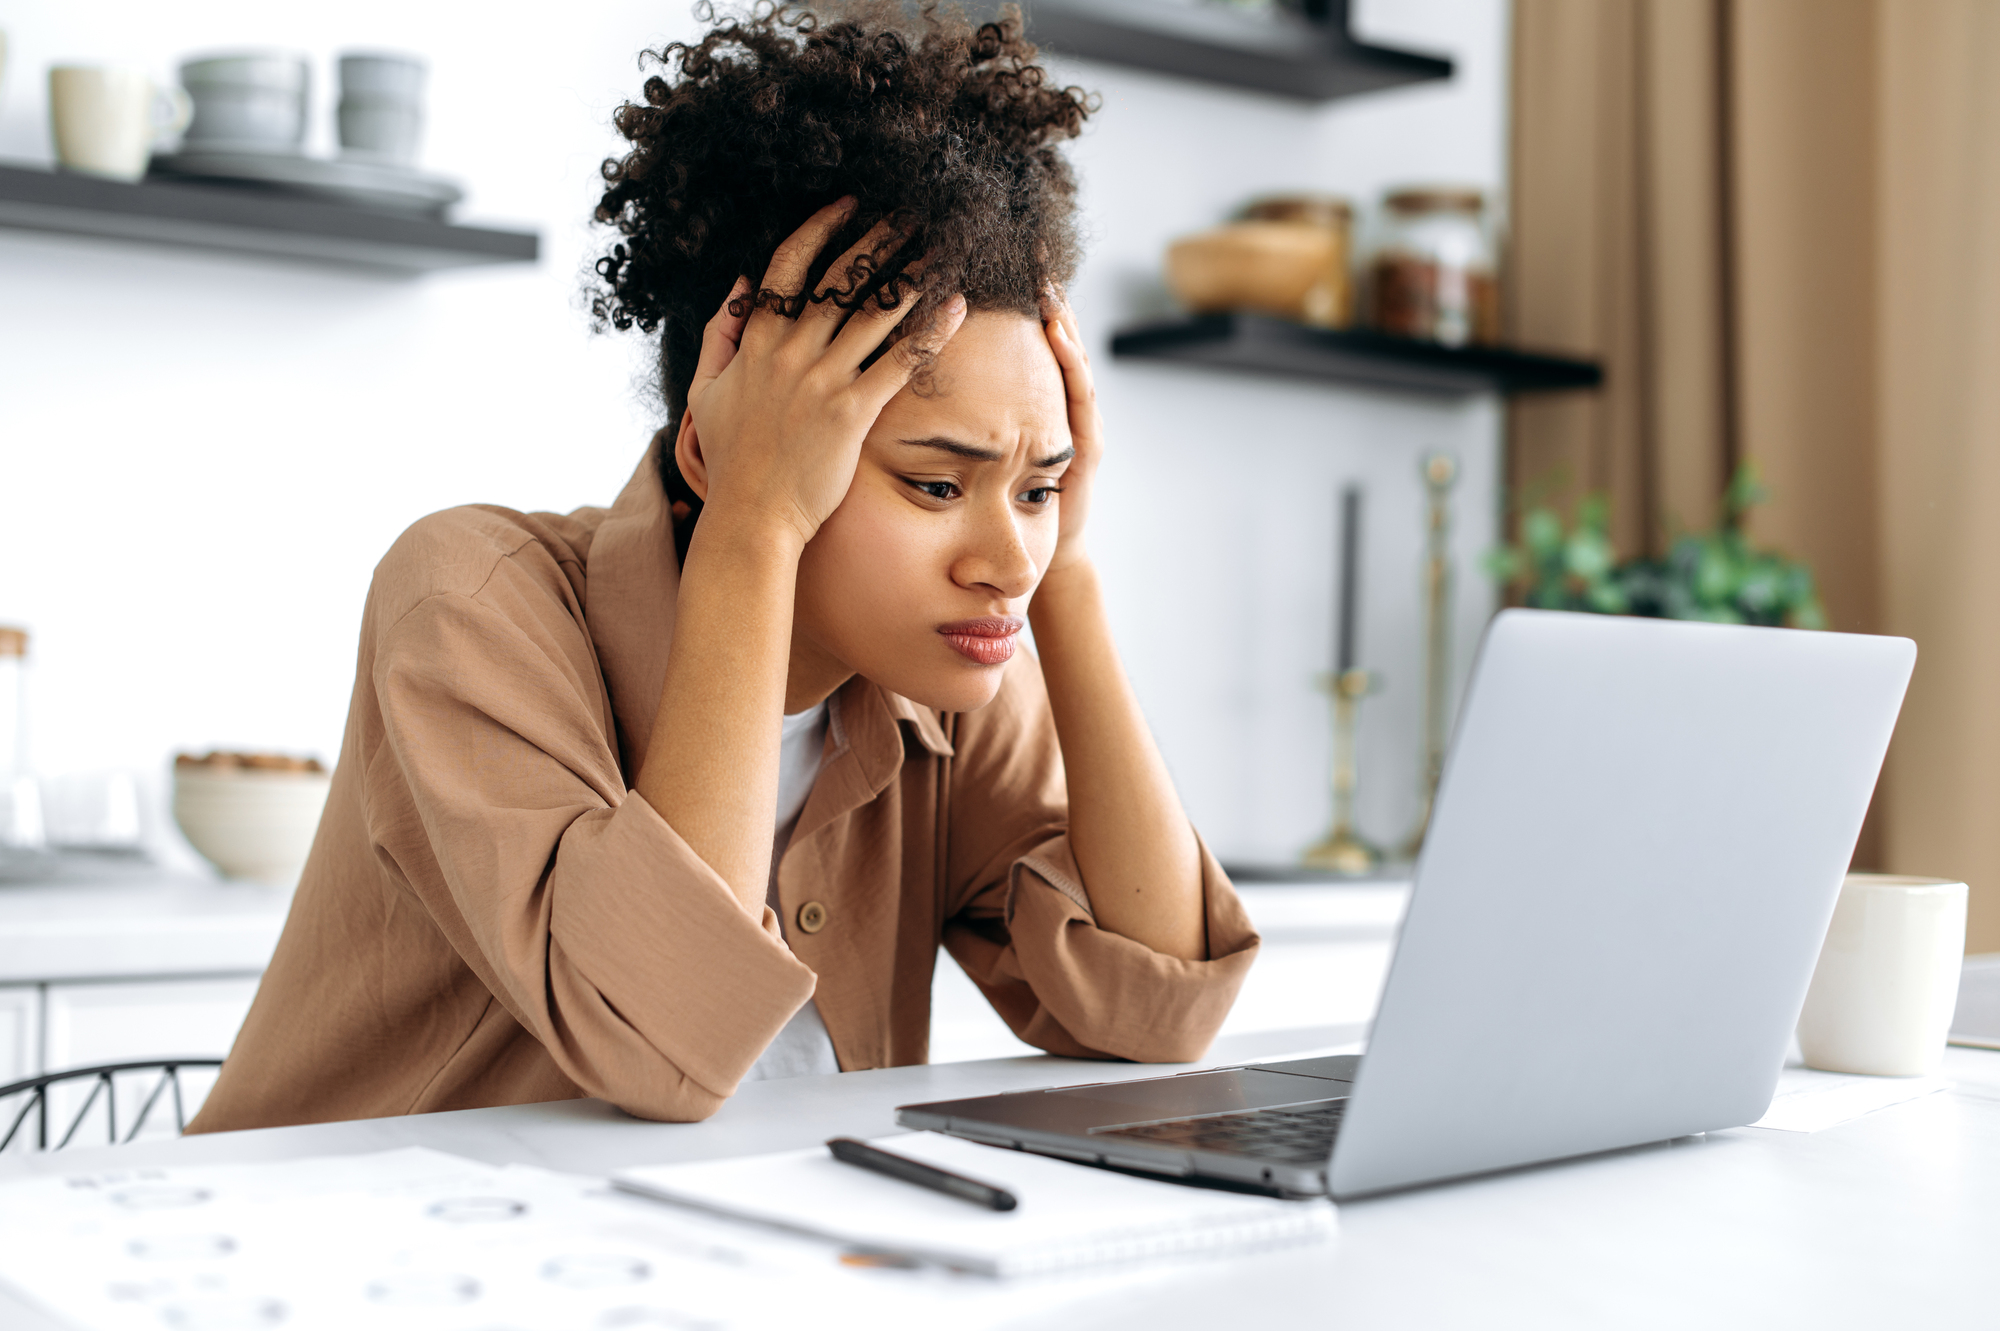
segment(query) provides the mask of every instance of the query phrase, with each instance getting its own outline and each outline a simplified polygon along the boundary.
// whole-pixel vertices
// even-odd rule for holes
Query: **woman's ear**
[[[674,445],[674,459],[681,476],[693,493],[705,503],[708,485],[705,464],[691,410],[684,409]]]

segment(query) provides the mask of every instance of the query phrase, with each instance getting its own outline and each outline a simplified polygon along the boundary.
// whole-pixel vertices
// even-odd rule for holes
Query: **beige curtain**
[[[1607,366],[1601,393],[1521,400],[1511,409],[1509,475],[1516,494],[1562,475],[1569,491],[1606,490],[1613,498],[1614,536],[1623,552],[1660,551],[1678,529],[1708,526],[1724,481],[1741,458],[1756,462],[1773,495],[1752,521],[1753,537],[1812,564],[1835,629],[1909,634],[1921,645],[1918,672],[1856,862],[1865,866],[1964,877],[1973,885],[1972,950],[2000,950],[2000,703],[1979,686],[2000,645],[2000,598],[1981,595],[2000,567],[2000,492],[2000,75],[2000,0],[1516,0],[1509,326],[1519,343],[1598,355]]]

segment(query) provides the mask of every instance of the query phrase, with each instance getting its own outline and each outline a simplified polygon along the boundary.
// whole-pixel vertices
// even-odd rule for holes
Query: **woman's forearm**
[[[649,804],[726,883],[750,913],[760,912],[766,896],[777,790],[781,716],[785,701],[799,542],[781,523],[757,523],[726,512],[705,512],[688,550],[663,688],[636,789]]]
[[[1191,960],[1206,957],[1199,846],[1124,672],[1110,634],[1097,570],[1085,559],[1048,574],[1031,601],[1030,616],[1058,732],[1068,784],[1071,845],[1099,926],[1169,955]]]

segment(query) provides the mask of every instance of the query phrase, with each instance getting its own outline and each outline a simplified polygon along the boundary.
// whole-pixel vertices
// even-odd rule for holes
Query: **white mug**
[[[1955,1006],[1964,949],[1968,885],[1950,880],[1870,874],[1848,874],[1845,880],[1797,1028],[1800,1048],[1807,1066],[1827,1071],[1892,1076],[1927,1076],[1940,1064]]]
[[[161,88],[140,72],[125,69],[67,66],[51,68],[49,76],[51,119],[58,159],[67,170],[133,182],[145,175],[150,152],[155,143],[186,128],[193,110],[187,94],[179,88]]]

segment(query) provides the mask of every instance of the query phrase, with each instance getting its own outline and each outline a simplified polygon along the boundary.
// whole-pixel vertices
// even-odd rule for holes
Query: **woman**
[[[671,420],[612,509],[556,516],[473,506],[416,523],[378,567],[364,616],[355,694],[333,790],[277,954],[196,1131],[596,1096],[653,1120],[705,1118],[745,1079],[915,1063],[926,1058],[932,966],[941,941],[1021,1038],[1060,1055],[1179,1061],[1206,1048],[1254,955],[1256,940],[1227,881],[1190,829],[1119,666],[1083,533],[1102,444],[1088,361],[1060,289],[1074,270],[1073,183],[1055,145],[1081,127],[1084,99],[1048,86],[1015,21],[975,29],[928,15],[911,31],[893,0],[822,21],[800,13],[728,23],[663,57],[681,67],[617,117],[632,152],[610,164],[600,216],[624,237],[601,265],[600,317],[660,335],[660,383]],[[1042,660],[1018,646],[1031,623]]]

